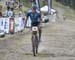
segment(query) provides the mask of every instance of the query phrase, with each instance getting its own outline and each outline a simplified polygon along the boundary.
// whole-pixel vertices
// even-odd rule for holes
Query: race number
[[[38,27],[34,26],[36,27],[32,27],[32,31],[38,31]]]

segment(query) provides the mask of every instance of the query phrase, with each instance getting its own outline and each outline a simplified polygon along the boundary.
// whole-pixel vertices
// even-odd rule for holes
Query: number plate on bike
[[[38,31],[38,27],[32,27],[32,31]]]

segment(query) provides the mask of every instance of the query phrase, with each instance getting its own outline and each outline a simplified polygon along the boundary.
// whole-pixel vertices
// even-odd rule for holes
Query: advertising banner
[[[4,23],[4,31],[5,33],[9,33],[9,20],[11,19],[7,18],[3,18],[4,20],[3,19]]]
[[[5,33],[9,33],[13,34],[15,32],[23,31],[25,26],[25,21],[23,17],[18,17],[20,18],[0,18],[0,30],[4,31]],[[26,25],[31,26],[30,23],[31,25],[30,20],[28,20],[28,24]]]
[[[4,32],[4,18],[0,18],[0,30],[3,30]]]

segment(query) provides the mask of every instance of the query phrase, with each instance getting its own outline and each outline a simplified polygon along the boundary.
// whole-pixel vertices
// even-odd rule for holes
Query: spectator
[[[7,1],[6,2],[7,9],[10,9],[10,3],[11,2]]]
[[[2,17],[2,6],[0,4],[0,17]]]
[[[22,11],[19,12],[19,17],[20,17],[24,16],[22,15]]]
[[[15,2],[14,7],[16,10],[18,9],[19,5],[19,3],[17,2]]]
[[[23,2],[22,4],[20,1],[19,6],[19,10],[22,11]]]
[[[14,12],[11,8],[6,11],[6,16],[9,17],[14,17]]]
[[[14,9],[14,2],[15,4],[14,0],[10,0],[10,7],[13,11]]]
[[[14,0],[10,0],[6,2],[7,8],[7,9],[11,9],[14,10],[14,2],[15,4]]]

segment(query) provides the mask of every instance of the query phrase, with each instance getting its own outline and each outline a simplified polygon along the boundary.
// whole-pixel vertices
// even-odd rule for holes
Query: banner
[[[2,30],[6,33],[9,33],[9,18],[0,18],[0,30]]]
[[[36,5],[38,10],[40,11],[40,4],[39,0],[36,0]]]
[[[3,30],[4,32],[4,18],[0,18],[0,30]]]
[[[9,25],[10,27],[9,22],[10,18],[4,18],[4,24],[5,22],[4,27],[4,31],[5,33],[9,33]]]
[[[48,13],[51,14],[52,2],[52,0],[48,0]]]
[[[23,31],[25,26],[25,21],[23,17],[18,17],[20,18],[0,18],[0,30],[4,31],[6,33],[12,33],[16,32]],[[31,26],[30,19],[28,22],[28,26]]]
[[[22,31],[24,29],[25,23],[24,21],[26,21],[22,18],[24,17],[19,17],[19,31]]]

